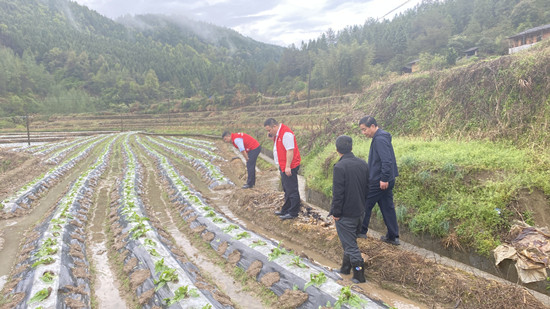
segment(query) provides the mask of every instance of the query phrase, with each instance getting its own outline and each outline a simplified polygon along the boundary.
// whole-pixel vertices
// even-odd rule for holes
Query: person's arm
[[[378,138],[376,141],[376,148],[381,164],[381,170],[380,187],[383,191],[388,188],[393,163],[391,155],[391,148],[392,146],[389,141],[385,138]]]
[[[328,214],[333,216],[335,221],[338,221],[341,216],[342,216],[344,199],[345,197],[345,174],[343,169],[338,167],[335,165],[333,169],[333,196],[330,213]]]
[[[291,168],[291,164],[293,160],[294,156],[294,150],[295,146],[294,141],[294,136],[291,132],[286,132],[283,136],[283,146],[285,147],[286,151],[286,158],[285,173],[288,177],[292,175]]]
[[[291,168],[291,163],[293,159],[294,155],[294,149],[288,149],[286,153],[286,158],[285,173],[287,176],[291,176],[292,175]]]
[[[244,142],[243,138],[236,138],[234,141],[234,142],[238,149],[244,157],[247,162],[248,160],[248,155],[245,148],[244,143]]]

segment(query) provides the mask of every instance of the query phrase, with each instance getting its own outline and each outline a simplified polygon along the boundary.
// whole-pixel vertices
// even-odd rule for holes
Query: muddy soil
[[[521,286],[496,282],[472,275],[454,268],[442,265],[419,255],[385,243],[375,239],[358,239],[361,251],[365,257],[367,283],[356,286],[374,299],[381,299],[387,304],[401,308],[415,307],[420,308],[542,308],[546,307]],[[320,263],[338,269],[343,253],[334,226],[325,216],[327,212],[303,201],[302,212],[298,219],[282,221],[274,215],[274,211],[279,210],[283,203],[284,197],[273,178],[277,178],[276,172],[262,171],[257,174],[257,185],[252,189],[245,190],[239,189],[225,196],[225,200],[231,212],[242,220],[248,222],[248,228],[281,241],[290,248],[312,259],[316,258]],[[242,176],[242,171],[239,167],[235,173]],[[226,152],[226,158],[230,158],[231,152]],[[235,164],[230,164],[229,170]]]
[[[543,308],[542,304],[521,287],[497,283],[442,265],[400,248],[383,243],[375,239],[360,239],[359,244],[366,262],[367,283],[354,285],[354,289],[372,298],[401,309],[407,308]],[[326,212],[306,202],[298,219],[282,221],[272,213],[282,205],[283,193],[279,191],[278,170],[271,168],[257,171],[257,186],[248,190],[239,189],[244,183],[246,175],[242,160],[230,160],[236,155],[231,146],[218,140],[216,144],[226,161],[219,164],[223,173],[235,183],[235,188],[211,191],[198,173],[182,160],[164,150],[159,151],[169,157],[177,170],[191,181],[195,190],[199,191],[210,205],[230,219],[265,237],[282,242],[283,246],[328,268],[338,268],[341,261],[342,251],[334,226],[326,216]],[[143,169],[143,188],[140,194],[152,223],[160,235],[168,241],[181,260],[192,262],[200,270],[195,274],[201,277],[200,284],[212,291],[218,302],[240,308],[293,308],[304,302],[308,294],[288,290],[278,298],[266,289],[280,280],[278,273],[267,273],[258,278],[262,266],[259,260],[240,272],[233,266],[240,258],[238,251],[227,252],[227,243],[222,243],[215,250],[207,245],[212,236],[207,233],[198,234],[184,223],[169,197],[170,193],[158,172],[155,161],[135,142],[130,142]],[[124,161],[119,141],[114,148],[110,165],[93,193],[93,204],[89,210],[89,223],[86,227],[86,235],[74,235],[86,239],[88,259],[92,265],[92,271],[80,270],[80,276],[90,276],[92,283],[92,308],[133,308],[148,302],[154,291],[146,291],[137,297],[133,290],[151,276],[151,270],[141,268],[137,259],[121,262],[125,253],[116,253],[116,249],[124,247],[122,227],[116,226],[112,206],[123,171]],[[33,224],[42,218],[64,193],[68,184],[94,159],[92,154],[37,202],[35,210],[15,220],[0,220],[0,255],[3,265],[13,266],[20,255],[24,255],[13,242],[20,243]],[[42,173],[34,158],[28,157],[13,166],[5,175],[25,174],[30,180]],[[10,193],[26,182],[14,179],[12,182],[0,182],[0,192]],[[351,285],[350,275],[343,275],[342,284]],[[13,239],[2,246],[2,234]],[[6,301],[0,295],[0,309]],[[5,279],[0,276],[0,290]],[[228,254],[230,259],[221,258]],[[67,304],[77,307],[81,304]],[[134,270],[131,276],[125,275]]]

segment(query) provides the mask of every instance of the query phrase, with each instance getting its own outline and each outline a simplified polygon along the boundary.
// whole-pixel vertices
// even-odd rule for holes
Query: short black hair
[[[265,126],[269,126],[271,127],[279,124],[278,123],[274,118],[268,118],[264,123],[264,128]]]
[[[359,125],[363,124],[367,127],[371,127],[374,123],[375,126],[378,126],[376,121],[374,117],[369,115],[366,116],[360,119],[359,124]]]
[[[336,148],[339,153],[344,154],[350,153],[352,150],[352,139],[350,136],[344,135],[340,135],[336,140]]]
[[[224,138],[226,136],[232,134],[228,131],[224,131],[222,134],[222,138]]]

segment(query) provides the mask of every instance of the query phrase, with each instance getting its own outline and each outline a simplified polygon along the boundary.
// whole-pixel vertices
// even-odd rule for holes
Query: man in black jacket
[[[392,144],[392,137],[389,133],[379,128],[374,117],[370,116],[365,116],[359,122],[359,126],[363,135],[372,139],[370,147],[368,162],[369,174],[369,190],[366,202],[366,209],[361,231],[359,238],[366,238],[367,232],[372,210],[377,202],[379,206],[387,229],[387,234],[381,237],[382,241],[395,245],[399,245],[399,233],[395,207],[393,201],[393,188],[395,184],[395,179],[398,175],[396,160]]]
[[[348,274],[353,267],[353,281],[358,282],[365,282],[364,271],[364,262],[357,244],[357,237],[361,227],[365,211],[364,202],[367,196],[368,188],[368,164],[363,160],[354,156],[352,152],[352,138],[348,136],[343,135],[336,138],[336,149],[340,156],[340,160],[334,165],[333,172],[333,198],[330,213],[328,214],[334,217],[336,229],[344,251],[342,266],[339,273]]]

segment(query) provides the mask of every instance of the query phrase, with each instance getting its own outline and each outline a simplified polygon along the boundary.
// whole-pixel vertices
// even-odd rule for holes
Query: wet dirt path
[[[467,272],[473,275],[506,284],[513,284],[505,280],[475,268],[445,257],[431,251],[403,242],[398,250],[406,250],[435,261],[439,264],[450,266]],[[390,291],[384,289],[373,283],[368,282],[359,285],[363,290],[368,291],[366,295],[382,300],[386,303],[400,309],[405,308],[427,308],[425,305],[414,302]],[[341,265],[336,265],[331,261],[324,258],[316,253],[306,249],[296,243],[289,240],[285,240],[285,246],[297,251],[301,251],[321,264],[330,267],[337,268]],[[279,178],[275,175],[270,175],[264,172],[264,176],[269,178],[261,180],[267,188],[271,185],[272,189],[277,190]],[[530,293],[547,306],[550,307],[550,297],[539,292],[527,289]],[[305,200],[305,179],[299,175],[299,184],[302,201]],[[258,227],[254,227],[253,223],[248,222],[249,228],[256,230],[273,239],[276,237]],[[315,205],[305,202],[306,205],[312,207],[324,217],[329,213],[327,211]],[[372,239],[379,239],[382,234],[370,228],[368,237]],[[261,154],[262,158],[274,165],[273,159]],[[351,276],[342,276],[345,278],[352,277]]]
[[[97,157],[100,148],[96,146],[87,158],[75,165],[68,174],[63,176],[62,180],[57,183],[50,189],[34,204],[30,213],[21,217],[4,220],[0,220],[0,233],[3,233],[4,244],[2,250],[0,250],[0,266],[0,283],[6,279],[16,260],[20,244],[25,232],[44,219],[44,218],[55,206],[59,200],[67,191],[70,184],[76,180],[84,169],[92,164]],[[0,289],[4,286],[1,284]]]
[[[88,233],[89,245],[88,255],[90,255],[89,259],[92,263],[94,271],[92,280],[94,288],[94,298],[98,308],[126,308],[128,307],[120,292],[120,285],[109,261],[106,244],[107,242],[107,236],[105,232],[110,202],[110,193],[116,186],[117,179],[122,176],[120,168],[121,164],[120,141],[113,146],[113,150],[110,161],[109,168],[103,176],[97,189],[93,205],[90,211],[91,217]]]
[[[250,221],[239,217],[232,212],[229,206],[221,206],[220,210],[230,218],[234,219],[249,229],[267,238],[274,240],[283,242],[285,247],[293,250],[300,255],[304,255],[321,265],[329,268],[336,269],[340,267],[339,264],[327,258],[320,253],[306,248],[302,245],[289,239],[281,239],[281,237],[270,232]],[[387,290],[372,282],[361,283],[356,285],[363,290],[365,295],[374,299],[378,299],[391,306],[401,309],[428,309],[429,307],[423,304],[411,300],[391,291]],[[277,171],[273,172],[261,171],[257,177],[258,186],[277,191],[280,189],[280,179]],[[305,201],[305,177],[298,175],[299,188],[302,201]],[[303,206],[308,206],[313,208],[324,217],[328,215],[327,211],[321,208],[306,202]],[[211,197],[219,202],[223,200],[223,194],[227,195],[235,192],[228,191],[220,192],[221,195],[216,198]],[[264,154],[260,154],[261,158],[270,163],[274,164],[273,160]],[[344,279],[351,280],[352,275],[342,275]]]
[[[233,301],[237,308],[258,309],[265,308],[260,299],[247,292],[243,291],[243,287],[230,275],[193,245],[189,240],[185,234],[178,229],[178,223],[182,220],[175,214],[168,210],[171,206],[166,191],[162,190],[163,185],[159,181],[155,165],[149,157],[141,151],[141,148],[135,147],[136,153],[144,168],[144,181],[147,199],[145,201],[151,208],[154,213],[150,213],[149,216],[156,218],[162,223],[163,227],[173,238],[178,247],[182,249],[189,261],[199,268],[203,277],[210,278],[213,283]],[[187,174],[194,184],[197,184],[198,176],[194,174]],[[180,165],[179,170],[191,170]]]

